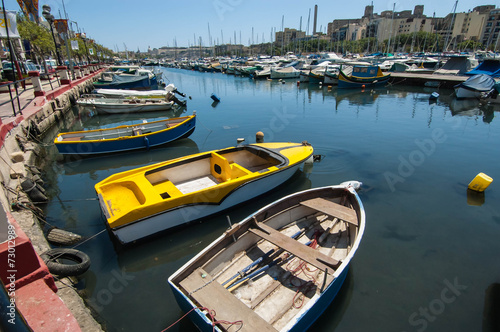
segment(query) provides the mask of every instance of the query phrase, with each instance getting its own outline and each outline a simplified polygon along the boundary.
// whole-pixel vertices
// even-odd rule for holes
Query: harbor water
[[[270,202],[292,192],[354,180],[363,182],[360,196],[366,211],[366,230],[343,287],[334,301],[310,330],[319,331],[492,331],[491,324],[498,324],[497,312],[499,300],[500,253],[500,134],[499,105],[482,105],[476,100],[456,101],[452,91],[396,85],[372,90],[340,90],[288,81],[254,81],[246,77],[163,68],[163,78],[189,97],[186,109],[137,115],[98,115],[91,109],[73,109],[75,120],[62,130],[94,129],[158,118],[197,114],[197,128],[190,137],[161,148],[115,155],[89,158],[62,158],[50,143],[57,132],[46,138],[50,161],[45,172],[45,185],[50,201],[43,207],[48,224],[83,235],[88,240],[76,248],[90,255],[91,268],[79,277],[76,286],[109,331],[161,331],[181,318],[184,314],[177,305],[167,282],[170,275],[228,228],[227,215],[235,223]],[[265,133],[265,141],[310,142],[322,160],[305,166],[288,181],[270,193],[216,216],[125,249],[115,246],[106,229],[94,189],[96,183],[115,173],[180,156],[237,145],[236,138],[244,138],[246,143],[254,143],[257,131]],[[494,179],[483,195],[467,192],[467,184],[481,171]],[[189,319],[185,317],[168,331],[197,331]],[[428,102],[433,91],[440,93],[437,102]],[[221,100],[217,104],[210,97],[213,93]]]

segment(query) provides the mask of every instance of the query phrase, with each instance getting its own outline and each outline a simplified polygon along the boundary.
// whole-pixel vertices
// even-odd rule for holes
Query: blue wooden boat
[[[125,125],[112,128],[73,132],[61,133],[54,139],[54,143],[58,150],[62,154],[93,155],[127,151],[141,149],[147,149],[169,143],[175,140],[188,137],[195,131],[196,114],[189,116],[142,123],[133,125]]]
[[[201,331],[226,331],[232,322],[236,331],[306,331],[335,298],[347,275],[349,264],[359,245],[365,228],[365,215],[363,206],[354,188],[349,184],[311,189],[287,196],[268,205],[232,227],[173,274],[168,280],[178,303]]]
[[[357,65],[353,67],[352,75],[347,75],[340,69],[338,80],[338,88],[368,88],[376,86],[385,85],[388,81],[390,77],[390,73],[384,74],[381,70],[379,66],[365,66]]]
[[[93,84],[96,89],[124,89],[145,90],[158,89],[158,77],[150,71],[146,70],[137,70],[137,73],[133,75],[123,74],[107,73],[105,76],[104,73],[102,78],[95,82]]]

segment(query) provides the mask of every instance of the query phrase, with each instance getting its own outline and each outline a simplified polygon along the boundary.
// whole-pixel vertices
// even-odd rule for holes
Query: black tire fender
[[[81,274],[85,272],[89,269],[90,265],[90,259],[88,255],[81,251],[75,249],[65,248],[55,248],[47,251],[42,254],[41,257],[47,266],[50,273],[61,276],[76,276]],[[67,264],[61,263],[56,259],[61,258],[76,262],[76,264]]]

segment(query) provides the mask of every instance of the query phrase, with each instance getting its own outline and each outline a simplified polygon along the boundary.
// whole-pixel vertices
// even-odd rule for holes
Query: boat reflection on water
[[[452,116],[458,116],[473,117],[475,118],[482,117],[483,122],[487,123],[491,123],[493,121],[494,117],[495,106],[490,104],[482,104],[479,100],[473,99],[459,99],[453,98],[450,102],[449,106]]]
[[[103,170],[111,170],[125,167],[141,166],[193,154],[199,153],[200,151],[196,142],[189,138],[185,138],[180,140],[172,142],[165,146],[146,150],[134,151],[134,153],[128,153],[114,154],[112,158],[108,156],[82,157],[77,155],[75,156],[71,155],[63,156],[57,161],[63,164],[65,174],[69,175],[90,173],[90,174]]]
[[[362,90],[354,89],[355,90],[349,89],[337,89],[335,93],[336,105],[336,111],[343,100],[348,101],[349,105],[361,105],[365,106],[368,105],[373,104],[378,97],[382,92],[386,93],[386,90],[382,90],[378,89],[379,90],[371,89]]]
[[[255,211],[267,204],[277,199],[295,192],[310,189],[312,185],[306,174],[302,170],[297,172],[287,181],[272,191],[265,195],[229,209],[222,213],[212,217],[206,218],[198,224],[193,224],[188,227],[183,227],[172,232],[164,233],[158,237],[154,237],[137,245],[126,247],[115,245],[115,250],[119,251],[118,259],[118,263],[121,269],[131,272],[144,271],[156,266],[170,264],[174,261],[185,263],[201,250],[205,247],[221,234],[229,227],[227,217],[228,215],[232,224],[237,223]]]

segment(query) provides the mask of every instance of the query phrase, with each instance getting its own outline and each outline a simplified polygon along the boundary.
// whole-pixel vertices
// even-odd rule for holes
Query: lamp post
[[[58,66],[62,66],[63,62],[62,64],[61,58],[59,52],[58,44],[57,44],[53,29],[52,24],[54,21],[54,17],[51,13],[50,15],[51,7],[48,5],[43,5],[42,7],[43,11],[42,14],[49,24],[52,35],[55,45],[56,53],[58,61]]]

